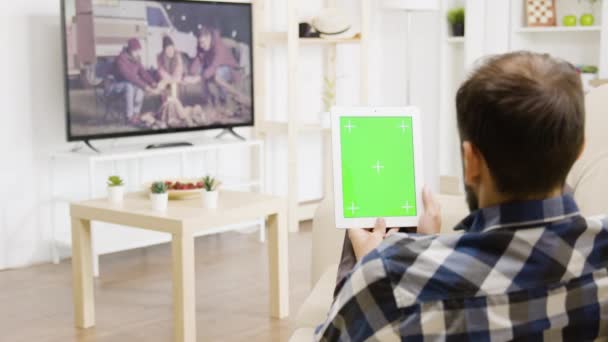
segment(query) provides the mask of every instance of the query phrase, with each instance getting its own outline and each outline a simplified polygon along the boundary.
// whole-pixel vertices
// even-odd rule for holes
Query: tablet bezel
[[[384,218],[388,227],[413,227],[417,226],[419,217],[424,209],[421,194],[424,182],[423,179],[423,166],[422,125],[419,108],[410,106],[408,107],[332,107],[331,114],[332,155],[334,190],[335,221],[337,228],[370,228],[374,226],[376,219],[375,217],[365,218],[344,218],[343,198],[340,131],[340,117],[411,117],[412,120],[415,182],[417,216],[389,217]]]

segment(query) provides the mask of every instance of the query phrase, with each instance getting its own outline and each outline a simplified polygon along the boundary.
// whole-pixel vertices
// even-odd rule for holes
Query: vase
[[[465,27],[464,23],[454,23],[450,26],[452,26],[452,35],[455,37],[463,37],[465,33]]]
[[[168,193],[164,193],[160,194],[151,193],[150,198],[153,210],[159,212],[163,212],[167,210],[168,204]]]
[[[216,191],[209,191],[205,190],[201,192],[201,199],[203,208],[208,209],[215,209],[218,207],[219,197],[219,191],[215,190]]]
[[[110,203],[115,204],[120,204],[123,202],[124,196],[124,186],[122,185],[120,186],[108,186],[108,199]]]

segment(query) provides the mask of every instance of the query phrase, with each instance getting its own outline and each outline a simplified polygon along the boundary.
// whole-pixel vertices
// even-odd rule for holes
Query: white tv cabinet
[[[70,177],[70,173],[59,175],[57,171],[58,162],[74,162],[86,164],[88,172],[88,186],[87,197],[91,199],[105,196],[105,192],[99,191],[100,184],[105,184],[107,175],[100,175],[98,168],[105,163],[112,163],[112,173],[116,173],[116,162],[132,161],[128,166],[135,168],[129,173],[136,175],[127,185],[128,191],[143,190],[143,184],[155,179],[145,179],[142,164],[145,159],[160,157],[180,157],[179,174],[164,175],[165,178],[189,177],[188,166],[193,158],[207,158],[209,154],[214,154],[214,167],[204,170],[206,174],[210,174],[220,179],[223,183],[223,188],[264,192],[264,145],[262,140],[228,140],[206,139],[193,142],[193,146],[176,147],[152,149],[145,149],[145,145],[132,145],[113,148],[97,153],[90,150],[70,151],[58,151],[50,154],[50,169],[51,219],[52,235],[51,252],[54,264],[60,262],[60,249],[71,249],[71,238],[69,226],[61,227],[57,224],[57,204],[83,199],[74,197],[61,192],[56,185],[58,177]],[[95,275],[99,276],[99,255],[150,246],[170,241],[170,235],[161,233],[134,229],[127,229],[119,226],[111,228],[120,230],[121,241],[114,239],[116,233],[105,229],[96,231],[93,224],[93,266]],[[251,149],[250,179],[232,179],[222,176],[219,171],[220,152],[230,158],[232,149]],[[260,242],[265,242],[265,222],[262,217],[260,220],[207,230],[202,235],[206,235],[235,230],[249,229],[259,226]]]

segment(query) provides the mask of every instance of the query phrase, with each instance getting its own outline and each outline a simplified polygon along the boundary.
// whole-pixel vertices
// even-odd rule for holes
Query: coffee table
[[[196,341],[194,261],[194,235],[212,228],[266,217],[268,233],[270,316],[276,318],[283,318],[289,315],[288,290],[288,236],[285,199],[257,193],[222,191],[219,196],[219,205],[217,209],[203,209],[200,198],[185,200],[170,201],[167,211],[163,213],[154,212],[145,193],[132,193],[126,195],[123,203],[119,205],[109,203],[105,198],[85,201],[71,204],[70,209],[72,224],[72,257],[73,293],[76,327],[87,328],[95,325],[93,274],[92,267],[91,234],[91,221],[98,221],[168,233],[172,235],[172,257],[174,316],[174,341]]]

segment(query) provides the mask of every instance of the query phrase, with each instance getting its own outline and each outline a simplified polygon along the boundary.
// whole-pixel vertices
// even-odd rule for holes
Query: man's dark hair
[[[581,151],[584,141],[584,96],[578,71],[571,64],[548,55],[528,52],[515,52],[491,57],[483,62],[462,85],[457,93],[456,100],[458,126],[461,140],[468,141],[477,148],[485,160],[499,192],[513,196],[520,196],[544,194],[565,183],[566,177]]]

